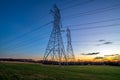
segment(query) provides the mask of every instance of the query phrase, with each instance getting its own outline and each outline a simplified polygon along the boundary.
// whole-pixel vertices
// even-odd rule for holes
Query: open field
[[[53,66],[43,65],[35,64],[19,63],[20,64],[16,63],[6,63],[0,62],[0,80],[120,80],[120,67],[112,66],[61,66],[63,67]]]

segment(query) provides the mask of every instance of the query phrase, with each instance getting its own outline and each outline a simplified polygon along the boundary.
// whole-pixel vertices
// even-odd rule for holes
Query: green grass
[[[19,63],[21,64],[13,63],[2,63],[1,61],[0,66],[0,80],[120,80],[120,67],[110,66],[66,66],[62,67],[54,66],[47,66],[36,64],[25,64]]]

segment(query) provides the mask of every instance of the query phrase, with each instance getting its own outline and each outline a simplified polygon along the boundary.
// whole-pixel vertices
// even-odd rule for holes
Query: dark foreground
[[[43,65],[37,64],[19,63],[8,63],[0,62],[0,80],[120,80],[120,67],[118,66],[119,67],[113,66],[64,66],[60,67],[56,66]]]

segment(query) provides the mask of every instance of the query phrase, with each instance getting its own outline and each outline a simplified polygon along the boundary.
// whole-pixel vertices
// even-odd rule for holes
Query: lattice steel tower
[[[53,28],[51,33],[49,41],[44,55],[43,61],[55,61],[59,62],[59,64],[60,66],[62,61],[67,61],[67,60],[64,47],[62,38],[61,33],[61,26],[62,28],[61,23],[61,17],[60,12],[57,6],[55,4],[52,10],[51,8],[51,12],[54,18],[53,24]]]
[[[68,27],[66,31],[67,33],[66,37],[67,35],[67,58],[68,62],[74,62],[75,60],[75,56],[74,55],[72,46],[71,41],[71,33],[69,28]]]

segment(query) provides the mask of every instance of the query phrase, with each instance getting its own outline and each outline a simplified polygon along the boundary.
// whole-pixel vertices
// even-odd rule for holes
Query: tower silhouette
[[[60,11],[56,5],[55,4],[52,10],[51,8],[51,12],[54,18],[53,24],[53,28],[51,33],[47,47],[43,58],[43,61],[57,61],[59,64],[60,66],[63,61],[67,61],[67,60],[64,47],[62,38],[61,33],[61,26],[62,28],[61,23],[61,18]]]
[[[68,27],[66,31],[67,33],[66,37],[67,35],[67,55],[66,53],[67,57],[68,62],[74,62],[75,60],[75,56],[74,55],[72,46],[71,41],[71,33],[69,28]]]

